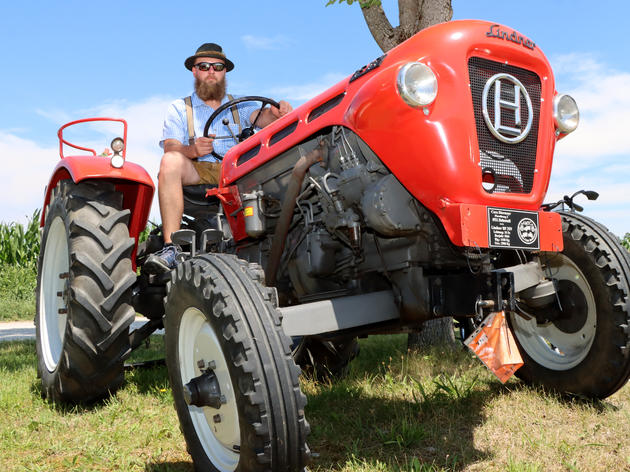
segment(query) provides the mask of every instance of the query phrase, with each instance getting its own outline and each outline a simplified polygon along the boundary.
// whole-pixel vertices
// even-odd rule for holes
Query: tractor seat
[[[184,214],[185,214],[194,218],[206,217],[210,214],[214,214],[218,213],[220,202],[217,197],[206,197],[206,193],[208,189],[217,187],[216,185],[200,184],[199,185],[183,186],[184,210]]]

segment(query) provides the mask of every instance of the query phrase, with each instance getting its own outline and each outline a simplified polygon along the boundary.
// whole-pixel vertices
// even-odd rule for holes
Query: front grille
[[[477,57],[471,57],[468,62],[470,81],[475,117],[481,163],[480,173],[485,169],[492,169],[495,179],[494,193],[531,193],[534,178],[541,97],[541,87],[540,78],[532,71]],[[499,73],[506,73],[518,79],[524,86],[531,100],[533,112],[533,118],[530,131],[525,139],[517,143],[505,143],[492,134],[484,119],[482,99],[484,87],[490,78]],[[520,92],[520,107],[521,125],[516,125],[516,111],[501,108],[501,125],[512,128],[523,128],[528,119],[528,108],[525,96]],[[487,95],[487,109],[491,123],[495,123],[495,96],[494,92],[495,84]],[[505,86],[501,85],[501,101],[516,103],[514,86]],[[510,136],[509,132],[500,134]]]

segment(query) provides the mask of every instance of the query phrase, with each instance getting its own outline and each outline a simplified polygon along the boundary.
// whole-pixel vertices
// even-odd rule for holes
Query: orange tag
[[[244,208],[244,216],[247,217],[253,216],[254,212],[253,208],[252,206],[248,206]]]
[[[476,354],[480,359],[495,375],[503,384],[523,365],[523,361],[512,333],[509,327],[503,311],[491,313],[483,320],[481,324],[463,343]]]

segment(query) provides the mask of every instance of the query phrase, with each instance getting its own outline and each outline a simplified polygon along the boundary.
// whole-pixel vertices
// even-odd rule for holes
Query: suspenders
[[[188,144],[193,145],[195,141],[195,137],[193,115],[193,110],[192,106],[191,95],[184,98],[186,113],[188,133],[189,139]],[[241,134],[242,128],[239,115],[237,109],[236,105],[231,107],[231,110],[234,123],[238,125],[239,135]],[[234,99],[232,95],[228,94],[228,100],[232,101]]]

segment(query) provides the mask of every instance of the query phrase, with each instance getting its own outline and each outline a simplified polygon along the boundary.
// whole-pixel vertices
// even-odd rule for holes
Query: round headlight
[[[411,106],[416,107],[422,107],[430,104],[436,99],[438,88],[437,79],[432,69],[423,63],[415,62],[411,62],[402,67],[398,74],[397,84],[399,92],[404,101]]]
[[[122,167],[124,163],[124,159],[121,154],[117,153],[115,153],[111,158],[110,162],[112,167],[116,168],[120,168]]]
[[[576,102],[571,96],[562,94],[563,95],[558,95],[554,98],[553,107],[554,119],[558,130],[563,133],[571,133],[576,129],[579,123],[579,111]]]
[[[118,137],[113,139],[111,143],[111,147],[114,152],[115,153],[121,153],[124,147],[124,141],[122,138]]]

